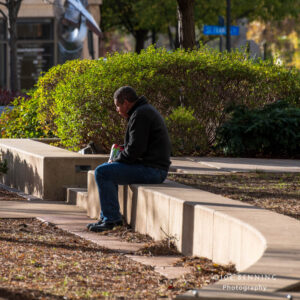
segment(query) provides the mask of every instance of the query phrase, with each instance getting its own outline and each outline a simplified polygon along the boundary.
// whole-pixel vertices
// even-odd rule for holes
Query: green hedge
[[[7,173],[8,169],[8,164],[6,158],[4,161],[0,161],[0,176]]]
[[[166,118],[166,123],[172,143],[172,155],[176,156],[187,155],[196,155],[199,153],[206,153],[208,150],[208,143],[204,127],[199,123],[195,117],[194,109],[177,106]]]
[[[223,123],[217,131],[217,145],[226,155],[239,156],[245,156],[249,157],[254,156],[291,157],[296,157],[300,155],[300,109],[288,104],[284,101],[278,101],[259,109],[249,109],[244,106],[231,107],[231,117],[228,121]]]
[[[199,50],[189,51],[179,50],[170,53],[164,49],[157,49],[150,47],[139,54],[130,53],[110,55],[107,59],[74,61],[68,62],[61,66],[54,67],[39,80],[33,99],[38,104],[38,126],[45,128],[45,132],[51,132],[62,139],[62,144],[70,149],[77,150],[84,144],[91,140],[99,144],[108,151],[112,143],[119,142],[123,139],[125,123],[116,113],[112,97],[115,90],[124,85],[131,85],[137,90],[138,94],[144,94],[152,104],[156,106],[166,119],[170,116],[178,106],[182,106],[192,113],[193,117],[199,123],[198,134],[202,134],[197,145],[191,147],[187,146],[192,153],[203,153],[207,151],[207,144],[212,144],[215,138],[216,128],[226,120],[225,108],[232,104],[243,104],[250,108],[259,108],[278,99],[285,99],[296,106],[300,106],[300,80],[299,72],[294,69],[289,69],[259,60],[251,60],[243,53],[237,52],[223,53],[205,48]],[[168,122],[170,132],[176,132],[174,122]],[[178,142],[173,139],[174,149]]]
[[[38,104],[37,100],[33,98],[28,99],[26,98],[18,97],[10,104],[14,106],[13,110],[7,107],[0,117],[0,130],[2,138],[34,138],[53,137],[53,134],[51,130],[48,126],[44,126],[37,118]]]

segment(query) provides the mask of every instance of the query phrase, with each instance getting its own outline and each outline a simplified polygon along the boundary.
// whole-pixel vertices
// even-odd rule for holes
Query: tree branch
[[[200,44],[200,40],[203,44],[204,45],[205,45],[211,41],[216,40],[214,39],[218,39],[218,37],[210,36],[207,38],[208,39],[204,41],[200,39],[197,41],[197,44]]]
[[[121,18],[122,22],[127,30],[133,34],[135,32],[133,24],[131,22],[130,17],[127,16],[132,14],[131,6],[130,8],[130,11],[125,14],[124,13],[120,15],[120,20]],[[122,1],[117,1],[117,5],[118,5],[120,11],[122,12],[124,10],[123,3],[120,2]]]
[[[16,6],[17,14],[18,14],[22,1],[23,0],[18,0],[16,4]],[[17,15],[16,16],[17,18]]]
[[[256,9],[251,9],[253,8],[249,9],[246,11],[236,16],[236,20],[246,17],[248,17],[248,15],[256,11],[254,10]]]
[[[5,21],[7,21],[7,17],[1,9],[0,8],[0,13],[3,17]]]
[[[128,18],[124,17],[119,18],[122,20],[122,23],[127,30],[132,34],[134,35],[135,31],[133,26],[131,22]]]

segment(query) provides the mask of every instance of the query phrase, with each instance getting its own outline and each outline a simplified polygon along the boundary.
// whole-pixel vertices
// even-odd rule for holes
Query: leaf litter
[[[58,228],[53,225],[34,219],[0,219],[0,297],[17,300],[46,299],[152,299],[167,298],[171,299],[176,295],[193,288],[199,288],[216,280],[216,274],[235,273],[234,266],[217,266],[209,260],[198,258],[193,265],[193,258],[180,258],[178,264],[194,267],[192,272],[177,279],[170,280],[154,271],[153,267],[134,262],[122,254],[114,252]],[[151,247],[152,254],[161,254],[155,250],[155,243],[149,241],[149,237],[143,237]],[[120,233],[129,229],[124,226],[116,230]],[[158,247],[170,247],[170,242],[168,241]]]
[[[273,173],[259,171],[255,172],[215,175],[175,174],[169,174],[168,179],[187,185],[227,197],[231,199],[246,202],[255,206],[271,210],[294,218],[300,220],[300,173]]]
[[[192,268],[192,272],[185,275],[175,280],[169,280],[155,272],[152,266],[145,266],[132,261],[123,255],[104,248],[59,229],[52,225],[43,223],[35,219],[0,219],[0,296],[15,300],[40,299],[146,299],[171,298],[190,289],[199,288],[236,272],[233,265],[223,266],[214,263],[206,258],[188,257],[182,257],[174,265]],[[274,173],[256,172],[254,173],[242,173],[226,175],[201,175],[175,174],[169,175],[169,179],[224,196],[278,212],[300,220],[300,174],[294,173]],[[144,243],[147,244],[134,254],[143,255],[178,255],[177,249],[169,238],[159,242],[155,242],[148,236],[137,233],[127,226],[120,226],[115,229],[101,234],[116,236],[129,242]],[[14,193],[0,189],[0,200],[27,200]]]
[[[27,199],[23,197],[20,196],[16,193],[11,192],[3,188],[0,188],[0,201],[26,201]]]

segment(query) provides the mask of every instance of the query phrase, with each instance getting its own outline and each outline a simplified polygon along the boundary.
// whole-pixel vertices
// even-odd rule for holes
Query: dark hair
[[[115,91],[114,95],[114,99],[117,100],[118,103],[123,104],[126,99],[129,102],[134,102],[138,100],[138,97],[135,90],[132,87],[128,86],[124,86]]]

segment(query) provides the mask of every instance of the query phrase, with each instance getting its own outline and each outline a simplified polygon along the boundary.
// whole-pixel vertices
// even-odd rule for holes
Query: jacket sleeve
[[[128,142],[122,152],[121,151],[114,161],[128,163],[128,164],[135,163],[142,159],[143,154],[145,153],[148,147],[149,136],[150,132],[151,121],[144,114],[140,113],[134,113],[131,117],[129,122],[127,131],[128,133]]]

